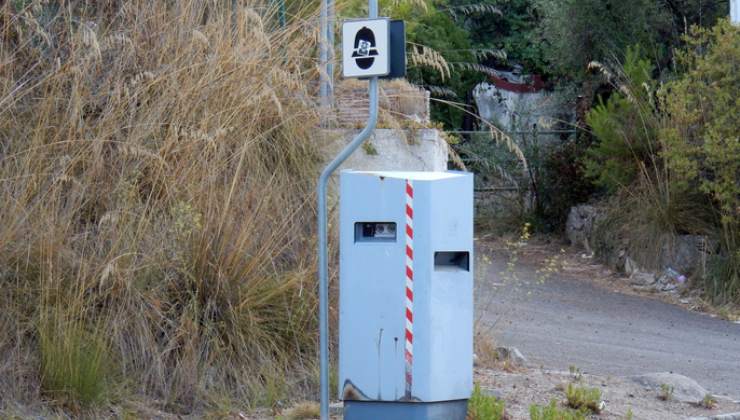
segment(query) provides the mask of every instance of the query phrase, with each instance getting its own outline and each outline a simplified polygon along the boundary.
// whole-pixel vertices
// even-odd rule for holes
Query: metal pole
[[[328,61],[326,69],[327,73],[327,104],[330,110],[334,105],[334,65],[336,61],[335,56],[335,31],[336,27],[335,20],[336,22],[335,0],[327,0],[328,14],[327,32],[328,48]]]
[[[730,0],[730,15],[731,23],[735,25],[736,26],[740,26],[740,0]]]
[[[320,36],[319,55],[320,87],[319,85],[320,108],[322,119],[322,126],[326,123],[326,111],[328,108],[328,28],[328,4],[329,0],[322,0],[320,15]]]
[[[372,77],[369,82],[369,116],[365,127],[324,169],[320,175],[317,194],[318,198],[318,213],[319,259],[318,263],[319,281],[319,319],[320,341],[320,410],[321,420],[329,420],[329,363],[328,350],[329,328],[328,318],[329,308],[328,265],[327,202],[327,186],[332,173],[371,135],[376,126],[378,114],[378,77]],[[377,18],[378,13],[377,0],[369,0],[369,18]]]

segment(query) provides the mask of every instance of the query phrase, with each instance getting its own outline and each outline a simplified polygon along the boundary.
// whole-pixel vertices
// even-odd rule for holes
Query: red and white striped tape
[[[411,396],[412,380],[413,354],[413,282],[414,278],[413,257],[413,201],[414,193],[412,181],[406,180],[406,204],[405,208],[406,220],[406,283],[405,292],[406,296],[405,315],[406,324],[405,331],[405,389],[407,398]]]

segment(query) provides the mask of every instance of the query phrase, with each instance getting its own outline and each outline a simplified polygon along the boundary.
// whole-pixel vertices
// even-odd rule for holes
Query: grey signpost
[[[319,283],[319,319],[320,341],[320,412],[322,420],[329,420],[329,363],[328,350],[329,330],[328,319],[329,307],[327,229],[327,188],[331,175],[363,142],[369,138],[376,126],[378,114],[378,76],[371,76],[369,80],[369,116],[365,128],[325,167],[320,176],[317,190],[318,198],[318,211],[319,259],[318,263]],[[368,0],[370,20],[378,17],[378,0]],[[323,15],[322,19],[327,19],[327,15]],[[343,43],[352,41],[343,39]],[[327,48],[334,48],[330,44]]]

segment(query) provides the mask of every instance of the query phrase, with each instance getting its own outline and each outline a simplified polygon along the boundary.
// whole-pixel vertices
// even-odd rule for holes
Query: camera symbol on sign
[[[378,53],[376,46],[375,34],[368,27],[363,27],[356,34],[354,42],[354,47],[352,56],[355,60],[358,67],[364,70],[369,69],[373,64]]]

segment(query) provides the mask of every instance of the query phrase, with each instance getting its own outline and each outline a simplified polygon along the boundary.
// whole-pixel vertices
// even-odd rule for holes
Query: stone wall
[[[572,246],[582,247],[589,255],[594,255],[611,268],[627,275],[634,286],[653,288],[665,292],[671,292],[686,286],[689,279],[706,276],[706,261],[710,256],[718,251],[718,242],[699,235],[663,235],[657,238],[659,246],[655,253],[655,257],[648,260],[638,258],[643,244],[630,243],[629,237],[614,237],[609,240],[613,245],[606,248],[594,249],[599,241],[599,235],[615,235],[615,232],[609,232],[599,229],[599,224],[607,219],[607,207],[598,205],[580,205],[571,208],[566,225],[566,235]]]
[[[430,125],[430,99],[429,92],[418,88],[402,80],[382,81],[379,86],[379,127],[396,127],[412,125],[420,127]],[[367,82],[354,79],[349,79],[337,84],[335,91],[335,107],[333,127],[357,128],[364,126],[369,114],[368,86]]]

